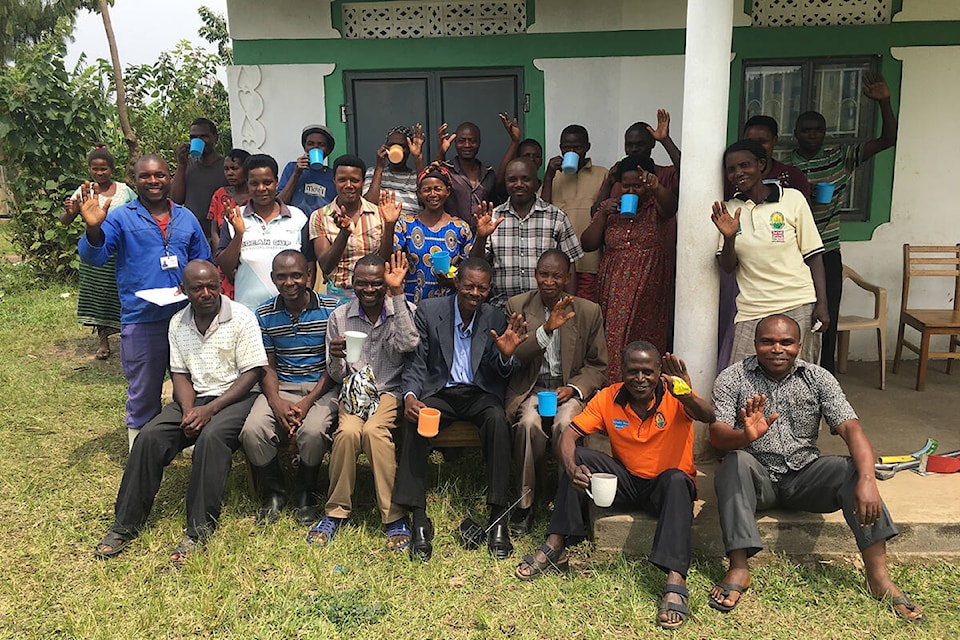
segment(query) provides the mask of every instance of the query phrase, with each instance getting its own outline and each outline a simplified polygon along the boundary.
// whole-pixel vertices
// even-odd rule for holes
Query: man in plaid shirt
[[[483,202],[477,212],[476,240],[470,255],[476,257],[485,257],[493,265],[493,290],[489,303],[502,310],[510,297],[536,288],[535,272],[538,259],[547,249],[557,249],[566,254],[572,263],[584,255],[580,242],[568,217],[561,209],[544,201],[537,196],[538,179],[536,169],[527,158],[519,158],[510,162],[506,169],[506,188],[510,199],[495,209],[491,203]],[[566,290],[573,295],[576,290],[576,273],[571,266],[571,277]]]

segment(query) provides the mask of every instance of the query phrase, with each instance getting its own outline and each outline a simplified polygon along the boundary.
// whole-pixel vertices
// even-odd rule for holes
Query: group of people
[[[762,548],[753,513],[776,504],[818,512],[842,509],[863,553],[870,590],[908,620],[922,620],[922,611],[895,587],[886,571],[885,541],[897,533],[877,492],[870,446],[836,380],[805,349],[812,329],[835,326],[826,288],[824,226],[834,225],[834,211],[815,218],[804,194],[787,183],[803,173],[769,158],[771,119],[754,119],[722,158],[732,197],[715,205],[712,218],[720,233],[719,264],[736,273],[740,290],[732,350],[708,402],[693,391],[683,361],[669,352],[680,152],[669,137],[669,113],[659,111],[656,128],[640,122],[625,131],[625,157],[608,170],[591,164],[588,132],[579,124],[566,127],[541,179],[542,145],[522,138],[518,123],[500,114],[512,142],[498,171],[477,160],[481,131],[471,123],[438,131],[438,158],[424,162],[422,127],[389,130],[373,168],[349,153],[328,164],[336,141],[327,127],[309,124],[302,132],[303,155],[282,169],[272,157],[236,149],[218,156],[214,123],[198,118],[189,134],[205,142],[195,158],[180,147],[174,176],[159,156],[145,155],[136,163],[136,198],[93,171],[114,166],[108,153],[91,154],[92,182],[66,201],[66,216],[82,215],[86,229],[78,245],[85,272],[114,263],[121,310],[121,362],[129,382],[126,419],[131,450],[117,498],[114,523],[94,551],[109,559],[128,546],[145,524],[165,466],[185,447],[194,446],[185,535],[170,557],[175,564],[194,551],[216,528],[233,452],[243,446],[262,502],[258,522],[275,522],[289,503],[313,546],[329,546],[351,514],[358,453],[369,459],[387,548],[429,561],[435,529],[427,513],[427,463],[432,440],[417,429],[422,410],[439,410],[441,430],[461,419],[477,426],[486,468],[487,548],[499,560],[513,554],[512,536],[529,534],[536,515],[537,484],[548,448],[555,451],[561,474],[545,542],[515,572],[524,581],[566,567],[566,548],[587,537],[584,491],[595,472],[618,477],[615,505],[646,510],[659,518],[650,561],[667,574],[657,624],[676,629],[688,618],[686,579],[696,487],[692,448],[694,420],[710,424],[711,443],[728,453],[716,474],[718,505],[730,570],[710,594],[709,606],[730,612],[750,585],[748,558]],[[865,90],[884,110],[884,136],[842,155],[844,167],[854,167],[887,144],[889,96],[881,79],[869,79]],[[820,457],[816,445],[820,417],[849,445],[850,457]],[[289,499],[277,452],[294,437],[299,451],[296,487]],[[835,154],[803,143],[796,152],[826,173]],[[598,432],[610,437],[612,456],[582,446],[582,438]],[[329,450],[329,491],[324,505],[316,492],[322,461]],[[556,415],[541,417],[537,397],[543,391],[556,393]],[[172,295],[159,306],[144,291],[179,287],[187,303]],[[649,155],[659,141],[675,165],[657,167]],[[160,388],[169,368],[175,401],[161,407]],[[796,133],[822,125],[822,115],[803,114]],[[348,359],[347,335],[366,335],[359,352]],[[619,209],[624,194],[636,196],[636,213]]]

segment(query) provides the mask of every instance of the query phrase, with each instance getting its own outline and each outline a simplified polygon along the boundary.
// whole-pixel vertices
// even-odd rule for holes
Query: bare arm
[[[179,204],[183,204],[185,200],[185,181],[186,169],[189,161],[188,148],[188,144],[181,144],[176,151],[177,167],[171,182],[170,198],[175,202]]]
[[[588,226],[582,233],[580,239],[583,250],[587,252],[598,250],[603,247],[605,230],[607,221],[609,215],[616,212],[617,204],[613,199],[607,201],[595,215]]]
[[[822,253],[818,253],[809,257],[806,261],[811,273],[816,294],[816,302],[813,314],[813,323],[819,320],[822,324],[821,330],[825,330],[829,324],[830,320],[827,307],[826,296],[825,273],[822,257]]]
[[[836,430],[846,443],[852,459],[857,470],[857,482],[854,494],[854,509],[858,516],[861,525],[871,525],[879,518],[882,512],[882,503],[876,481],[874,469],[874,452],[862,429],[859,419],[853,418],[840,424]]]
[[[898,133],[898,123],[891,104],[889,88],[880,74],[866,74],[864,78],[864,94],[877,102],[880,108],[882,124],[880,136],[865,143],[862,150],[862,161],[865,162],[881,151],[891,147],[896,144]]]
[[[293,196],[296,190],[298,182],[304,171],[309,165],[309,157],[305,154],[297,158],[295,169],[287,182],[277,196],[284,204],[291,204]]]

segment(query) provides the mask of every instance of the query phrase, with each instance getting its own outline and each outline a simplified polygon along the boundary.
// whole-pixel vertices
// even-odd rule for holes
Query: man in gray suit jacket
[[[431,442],[416,431],[420,408],[431,407],[441,411],[441,429],[455,420],[469,420],[478,426],[487,468],[487,498],[491,524],[502,515],[508,503],[511,444],[510,427],[506,419],[503,402],[506,382],[518,362],[513,356],[516,349],[526,338],[526,325],[518,314],[508,319],[500,311],[485,303],[491,287],[492,268],[484,259],[472,258],[462,262],[456,277],[456,296],[422,300],[414,315],[420,339],[419,346],[408,360],[403,376],[404,401],[403,442],[392,502],[411,511],[413,528],[410,549],[411,557],[428,560],[432,554],[433,526],[426,514],[426,475]],[[513,551],[506,522],[500,521],[489,531],[488,550],[499,559],[506,559]]]
[[[506,392],[506,409],[508,420],[515,422],[513,454],[514,464],[519,470],[520,507],[511,515],[510,532],[516,535],[526,535],[533,523],[537,468],[541,467],[547,449],[548,439],[538,408],[538,392],[547,391],[557,392],[557,411],[550,426],[553,442],[557,442],[561,433],[583,409],[585,402],[605,383],[608,361],[602,314],[599,305],[585,299],[566,295],[565,288],[570,278],[570,259],[562,251],[551,249],[540,255],[534,275],[539,289],[511,297],[506,306],[507,314],[520,313],[536,338],[520,345],[515,354],[522,366],[514,372]]]

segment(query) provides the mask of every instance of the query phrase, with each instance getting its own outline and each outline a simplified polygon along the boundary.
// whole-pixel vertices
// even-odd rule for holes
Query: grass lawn
[[[517,561],[543,539],[542,517],[534,536],[517,541],[517,557],[505,562],[459,548],[450,534],[463,517],[477,514],[483,487],[476,454],[434,466],[429,508],[438,530],[433,560],[425,565],[385,550],[367,467],[361,472],[353,522],[326,550],[310,548],[304,541],[305,530],[287,516],[269,529],[254,525],[255,502],[248,493],[241,458],[235,457],[220,528],[203,550],[177,571],[166,560],[182,534],[188,462],[179,457],[168,470],[145,532],[122,554],[111,562],[96,561],[90,551],[109,525],[128,445],[122,422],[125,384],[116,355],[105,363],[91,358],[97,339],[75,323],[76,293],[69,286],[24,287],[24,277],[10,277],[10,266],[0,268],[0,470],[0,573],[0,638],[491,638],[640,638],[664,636],[653,624],[663,576],[645,563],[600,553],[585,544],[573,551],[570,577],[551,576],[526,584],[512,577]],[[894,578],[924,607],[931,622],[921,628],[908,627],[863,591],[861,572],[848,566],[800,567],[781,557],[757,567],[753,586],[733,615],[722,615],[705,605],[709,585],[723,575],[719,558],[700,558],[689,575],[693,619],[674,638],[956,638],[960,633],[960,568],[944,563],[893,566]]]

